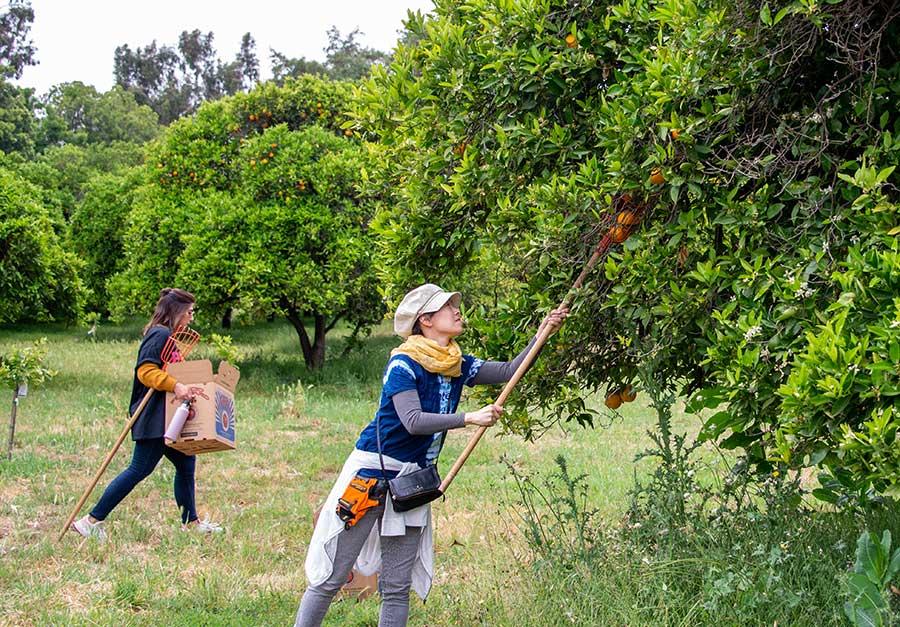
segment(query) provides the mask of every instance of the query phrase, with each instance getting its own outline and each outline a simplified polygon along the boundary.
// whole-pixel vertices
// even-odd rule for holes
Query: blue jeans
[[[151,474],[163,456],[169,459],[175,467],[174,486],[174,496],[182,515],[182,522],[187,523],[198,519],[195,502],[195,474],[196,456],[190,456],[165,445],[164,438],[135,440],[133,456],[130,466],[117,476],[107,487],[99,501],[89,514],[97,520],[104,520],[109,514],[134,488],[137,484]]]

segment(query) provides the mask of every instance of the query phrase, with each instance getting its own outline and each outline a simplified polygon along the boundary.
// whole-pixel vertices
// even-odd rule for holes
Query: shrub
[[[69,223],[69,241],[73,250],[84,264],[82,273],[86,287],[91,291],[86,305],[89,309],[108,314],[111,308],[106,283],[113,275],[122,270],[124,258],[123,239],[135,189],[142,180],[139,171],[135,170],[121,175],[109,174],[98,174],[86,184],[83,197],[73,213]]]
[[[10,171],[0,168],[0,323],[60,320],[73,321],[80,315],[84,296],[84,289],[79,278],[80,263],[75,256],[63,249],[56,231],[57,226],[41,203],[38,191]]]

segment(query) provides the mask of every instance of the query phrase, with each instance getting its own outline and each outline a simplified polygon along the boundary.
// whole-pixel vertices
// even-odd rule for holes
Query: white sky
[[[213,43],[220,59],[230,62],[238,51],[243,34],[249,32],[255,38],[262,79],[270,78],[270,47],[291,58],[303,57],[323,61],[328,29],[335,24],[343,36],[358,27],[363,34],[358,40],[363,45],[387,52],[393,48],[408,8],[426,13],[434,9],[432,0],[345,0],[293,1],[279,0],[232,2],[208,0],[32,0],[31,5],[36,15],[29,35],[37,50],[38,65],[26,67],[18,84],[24,87],[34,87],[40,96],[58,83],[81,81],[105,92],[113,85],[114,50],[118,45],[127,44],[133,49],[146,46],[156,39],[158,45],[176,46],[181,31],[214,32]]]

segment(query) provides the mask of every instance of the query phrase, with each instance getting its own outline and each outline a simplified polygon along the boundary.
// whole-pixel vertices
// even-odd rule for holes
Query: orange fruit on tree
[[[348,129],[346,129],[344,133],[345,135],[345,136],[349,137],[352,136],[352,130]]]
[[[666,179],[664,177],[662,173],[660,168],[655,168],[651,171],[650,182],[653,184],[660,184],[664,183]]]
[[[574,34],[569,33],[565,38],[565,42],[568,48],[575,48],[578,44],[577,39]]]
[[[613,242],[618,243],[622,243],[629,237],[630,231],[629,227],[625,226],[621,224],[617,224],[611,228],[609,234]]]
[[[670,135],[674,140],[678,140],[680,136],[680,128],[672,128],[670,131]]]
[[[620,393],[621,398],[625,402],[633,402],[636,398],[636,393],[631,385],[626,385]]]
[[[622,403],[622,398],[618,392],[613,392],[606,397],[605,401],[605,405],[609,408],[614,410],[619,408]]]

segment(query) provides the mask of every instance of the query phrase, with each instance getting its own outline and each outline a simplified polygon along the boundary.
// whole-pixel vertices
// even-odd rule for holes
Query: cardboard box
[[[193,360],[168,364],[167,370],[179,383],[203,388],[203,392],[198,395],[192,404],[194,414],[187,419],[179,437],[171,446],[186,454],[193,455],[210,452],[234,449],[236,444],[235,431],[235,414],[234,391],[240,377],[239,371],[225,361],[219,364],[218,372],[214,374],[210,360]],[[171,392],[166,394],[166,427],[168,427],[174,413],[181,401],[177,400]]]
[[[372,575],[362,575],[359,571],[354,568],[349,575],[347,583],[341,588],[341,594],[359,599],[363,599],[378,591],[378,577],[377,573]],[[319,506],[313,513],[313,526],[315,526],[323,506]]]

